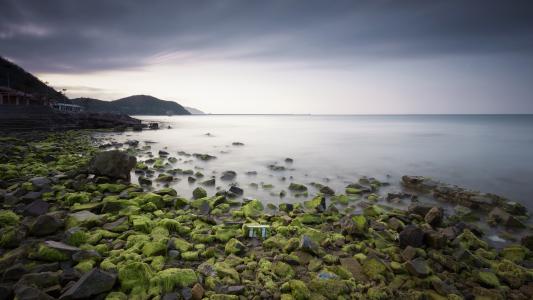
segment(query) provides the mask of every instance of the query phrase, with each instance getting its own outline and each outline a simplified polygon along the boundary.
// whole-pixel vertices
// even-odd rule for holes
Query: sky
[[[210,113],[412,114],[441,113],[533,113],[533,1],[451,0],[362,1],[350,0],[193,0],[142,1],[124,0],[0,0],[0,55],[20,65],[54,87],[67,89],[67,96],[112,100],[136,94],[145,94],[197,108]]]

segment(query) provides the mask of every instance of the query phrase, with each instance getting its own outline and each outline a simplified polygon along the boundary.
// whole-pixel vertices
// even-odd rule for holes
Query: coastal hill
[[[68,102],[68,99],[62,94],[38,79],[38,78],[26,71],[17,65],[0,56],[0,86],[7,86],[26,93],[42,95],[46,95],[53,99],[62,100],[62,102]]]
[[[89,112],[110,112],[121,113],[129,115],[164,115],[168,114],[175,115],[190,115],[191,113],[179,104],[173,101],[168,101],[159,99],[152,96],[144,95],[136,95],[112,101],[106,101],[90,98],[80,98],[72,99],[73,103],[84,107],[85,110]]]

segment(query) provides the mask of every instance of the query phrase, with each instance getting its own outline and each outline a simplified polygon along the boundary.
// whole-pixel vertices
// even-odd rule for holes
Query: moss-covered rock
[[[226,253],[231,254],[242,254],[246,252],[246,246],[238,240],[234,238],[232,238],[226,243],[225,248],[224,247]]]
[[[156,273],[154,277],[150,279],[150,285],[161,293],[167,293],[172,291],[176,288],[192,287],[196,283],[198,282],[198,278],[194,270],[190,269],[169,268],[162,271]]]
[[[12,211],[8,210],[0,210],[0,228],[8,226],[14,226],[19,224],[20,218],[17,214]]]
[[[118,277],[122,290],[126,292],[136,288],[143,290],[148,289],[150,285],[150,280],[154,275],[154,273],[148,264],[141,262],[127,261],[118,265]]]

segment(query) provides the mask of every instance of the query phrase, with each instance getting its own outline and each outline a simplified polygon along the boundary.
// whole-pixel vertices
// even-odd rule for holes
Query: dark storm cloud
[[[272,1],[256,0],[134,1],[102,0],[84,1],[62,0],[47,1],[37,0],[0,0],[0,54],[20,62],[31,70],[43,72],[86,72],[90,71],[141,67],[155,60],[174,56],[189,60],[197,57],[264,60],[290,60],[294,62],[315,63],[419,57],[446,55],[492,54],[507,56],[533,56],[533,1],[468,1],[460,0],[424,1],[334,1],[286,0]]]

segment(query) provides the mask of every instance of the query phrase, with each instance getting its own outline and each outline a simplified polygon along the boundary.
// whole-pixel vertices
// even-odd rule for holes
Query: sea
[[[179,159],[172,167],[185,170],[190,169],[205,175],[204,180],[213,177],[217,179],[216,187],[207,188],[209,194],[236,185],[244,189],[244,197],[260,199],[266,203],[294,202],[303,200],[292,198],[290,194],[282,198],[280,194],[291,182],[303,184],[318,183],[329,186],[341,194],[346,185],[357,181],[363,176],[375,178],[390,185],[384,192],[401,190],[400,182],[403,175],[415,175],[429,177],[435,180],[482,192],[498,194],[525,205],[529,210],[533,209],[533,115],[192,115],[188,116],[135,116],[147,122],[158,121],[161,129],[138,132],[114,133],[106,136],[119,141],[138,140],[142,145],[149,145],[154,156],[160,149]],[[179,194],[189,197],[200,181],[190,184],[185,175],[170,184]],[[177,154],[180,151],[213,155],[216,159],[204,161]],[[238,174],[234,181],[221,181],[219,175],[228,170],[234,171]],[[310,187],[310,195],[317,192]],[[284,166],[277,169],[271,166]]]

